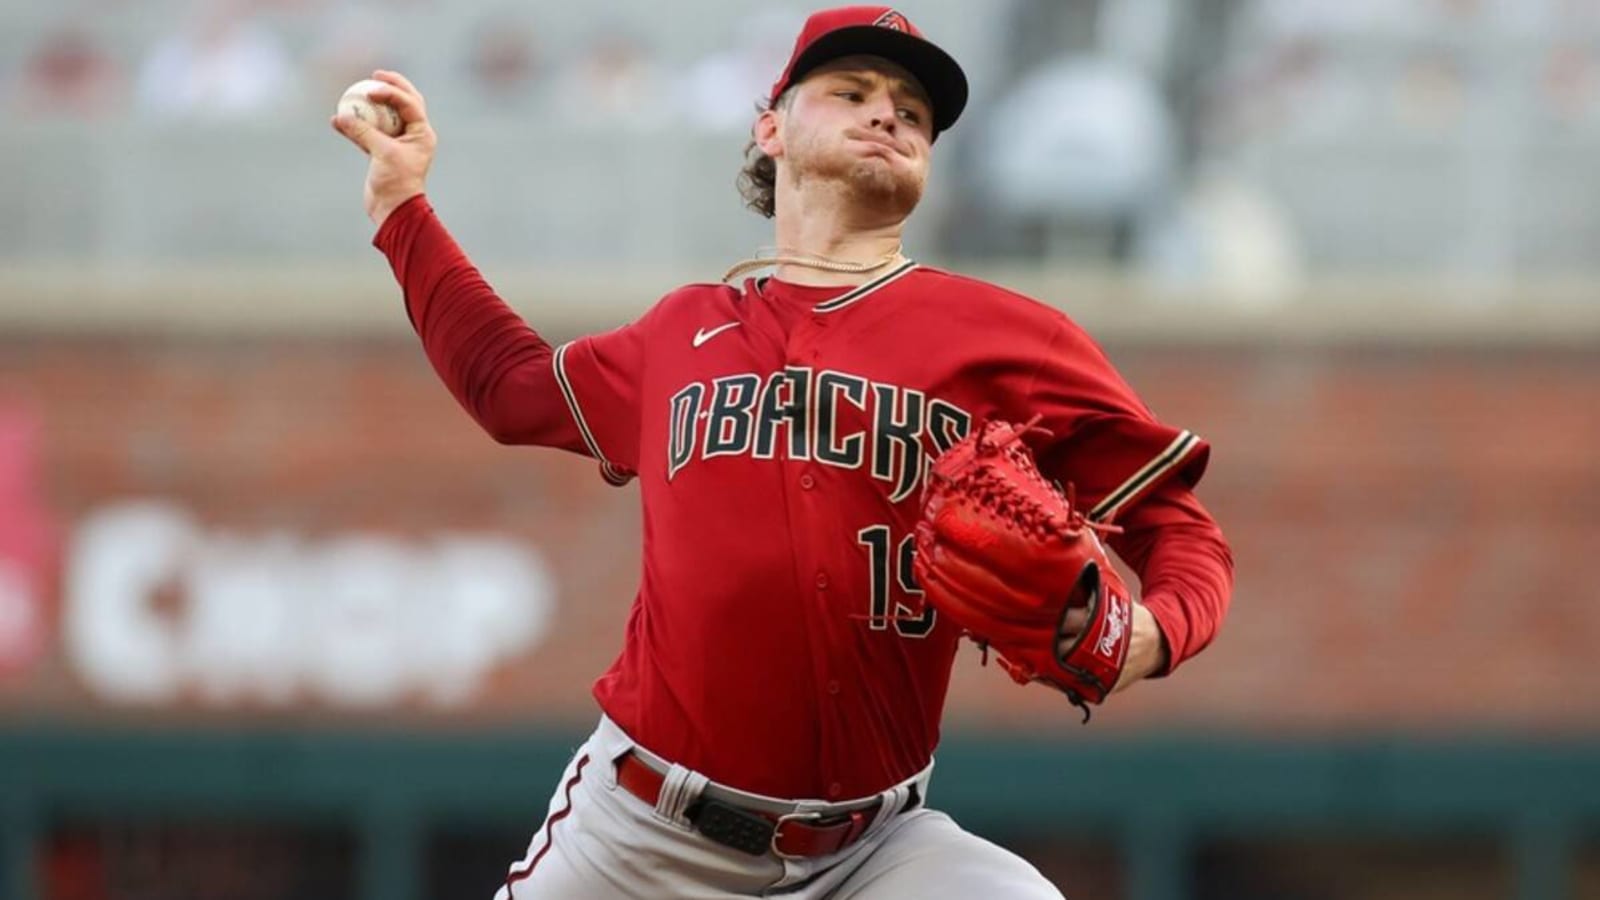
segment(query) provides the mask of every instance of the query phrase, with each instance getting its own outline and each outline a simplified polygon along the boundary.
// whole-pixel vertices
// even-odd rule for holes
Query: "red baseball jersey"
[[[487,292],[487,286],[446,284],[462,274],[402,275],[413,319],[438,367],[469,409],[503,440],[558,446],[592,455],[613,484],[637,477],[643,508],[643,567],[621,654],[593,689],[603,711],[648,749],[734,787],[774,796],[838,799],[868,795],[913,775],[927,764],[936,745],[958,634],[929,609],[913,617],[912,534],[929,461],[983,419],[1040,420],[1050,436],[1029,435],[1045,474],[1075,486],[1079,501],[1105,520],[1168,479],[1199,480],[1209,449],[1199,437],[1156,420],[1088,336],[1060,311],[991,284],[908,262],[856,288],[802,287],[770,279],[682,287],[628,326],[540,352],[514,314],[499,304],[483,314],[436,298]],[[424,257],[459,254],[447,237],[422,202],[398,210],[378,237],[393,259],[419,244]],[[465,341],[476,347],[470,356],[437,348]]]

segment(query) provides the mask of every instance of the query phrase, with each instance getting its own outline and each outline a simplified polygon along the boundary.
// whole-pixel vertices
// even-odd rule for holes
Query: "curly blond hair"
[[[755,141],[751,140],[747,145],[744,152],[745,163],[737,179],[737,187],[746,207],[766,218],[772,218],[775,213],[776,161],[760,150]],[[758,105],[758,114],[769,109],[787,109],[792,99],[793,88],[780,95],[772,106]]]

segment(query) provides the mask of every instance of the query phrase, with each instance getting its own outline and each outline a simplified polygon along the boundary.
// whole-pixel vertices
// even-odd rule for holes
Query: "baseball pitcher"
[[[1085,712],[1135,680],[1167,674],[1210,642],[1228,605],[1233,564],[1222,534],[1194,494],[1210,449],[1200,437],[1157,421],[1082,328],[1057,310],[994,285],[921,264],[905,255],[900,235],[923,192],[937,138],[959,120],[969,92],[961,66],[892,8],[854,5],[811,15],[754,123],[741,185],[748,205],[774,221],[776,250],[735,266],[722,281],[677,287],[633,323],[554,348],[498,298],[436,216],[423,193],[436,142],[422,94],[401,74],[380,70],[374,100],[398,109],[405,128],[394,138],[351,116],[331,124],[370,156],[364,200],[428,358],[461,405],[498,442],[556,447],[592,457],[609,483],[639,482],[644,560],[621,654],[593,687],[602,717],[559,781],[524,857],[509,867],[499,898],[537,898],[1056,898],[1059,892],[1023,859],[967,832],[928,804],[931,771],[954,654],[965,636],[1027,689],[1059,691]],[[1137,600],[1107,561],[1110,547],[1140,580]]]

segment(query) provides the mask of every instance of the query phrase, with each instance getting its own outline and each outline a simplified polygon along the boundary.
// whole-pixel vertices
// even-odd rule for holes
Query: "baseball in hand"
[[[388,86],[372,79],[364,79],[356,82],[346,89],[337,104],[337,114],[348,115],[371,124],[379,130],[391,136],[398,136],[403,130],[403,122],[397,110],[391,105],[373,102],[368,95],[371,90]]]

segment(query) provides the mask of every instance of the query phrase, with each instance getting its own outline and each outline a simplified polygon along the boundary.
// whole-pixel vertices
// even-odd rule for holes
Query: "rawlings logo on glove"
[[[1020,438],[1034,426],[988,421],[934,462],[927,484],[923,516],[916,529],[915,575],[929,603],[983,647],[994,650],[1001,665],[1020,685],[1039,680],[1059,689],[1088,716],[1088,703],[1100,704],[1115,686],[1128,657],[1132,608],[1130,594],[1108,559],[1097,533],[1115,529],[1091,522],[1040,474],[1032,455]],[[1084,622],[1081,630],[1069,634],[1068,617],[1077,610],[1072,623]]]

